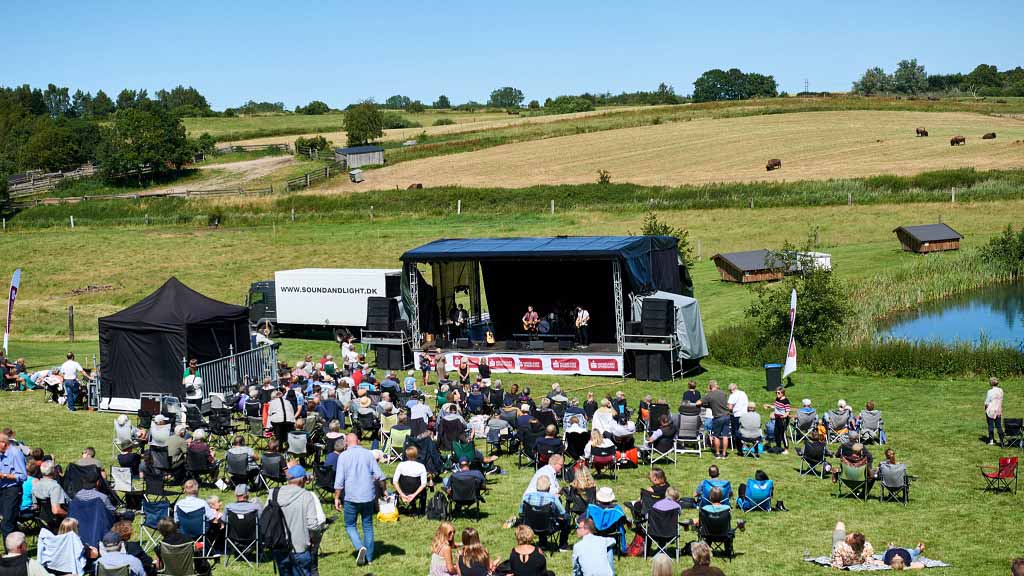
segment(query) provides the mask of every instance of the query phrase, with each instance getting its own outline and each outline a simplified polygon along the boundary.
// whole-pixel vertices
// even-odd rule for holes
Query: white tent
[[[680,353],[681,358],[685,360],[695,360],[708,356],[708,349],[697,299],[677,294],[662,291],[658,291],[647,295],[634,297],[632,304],[633,318],[640,318],[643,300],[649,298],[670,300],[675,303],[676,333],[681,348]]]

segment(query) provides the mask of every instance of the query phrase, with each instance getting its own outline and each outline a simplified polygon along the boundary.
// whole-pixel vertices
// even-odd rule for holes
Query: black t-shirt
[[[471,566],[464,563],[464,559],[460,557],[458,562],[461,576],[487,576],[490,572],[490,566],[485,564],[481,565],[475,564]]]
[[[546,570],[546,557],[535,547],[533,551],[524,558],[513,549],[510,555],[509,562],[513,576],[535,576],[542,573]]]

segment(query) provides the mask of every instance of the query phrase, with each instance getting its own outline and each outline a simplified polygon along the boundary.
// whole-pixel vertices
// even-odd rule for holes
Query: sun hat
[[[367,396],[361,396],[358,401],[359,405],[363,408],[367,408],[371,406],[371,399]]]
[[[596,496],[597,501],[601,503],[613,503],[616,499],[613,489],[609,487],[602,487],[597,491]]]

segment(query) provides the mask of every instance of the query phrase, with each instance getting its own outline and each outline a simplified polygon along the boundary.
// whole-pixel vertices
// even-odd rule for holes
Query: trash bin
[[[773,363],[764,364],[766,379],[765,390],[774,391],[779,387],[782,386],[782,376],[783,364]]]

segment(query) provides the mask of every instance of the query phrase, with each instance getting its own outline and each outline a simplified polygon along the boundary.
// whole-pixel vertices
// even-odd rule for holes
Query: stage
[[[616,344],[594,344],[586,348],[559,350],[557,342],[549,343],[541,350],[508,349],[507,345],[501,344],[443,351],[449,370],[456,370],[464,358],[468,362],[472,372],[476,372],[479,364],[485,360],[491,370],[493,379],[503,374],[587,375],[598,376],[624,376],[624,355],[618,352]]]

